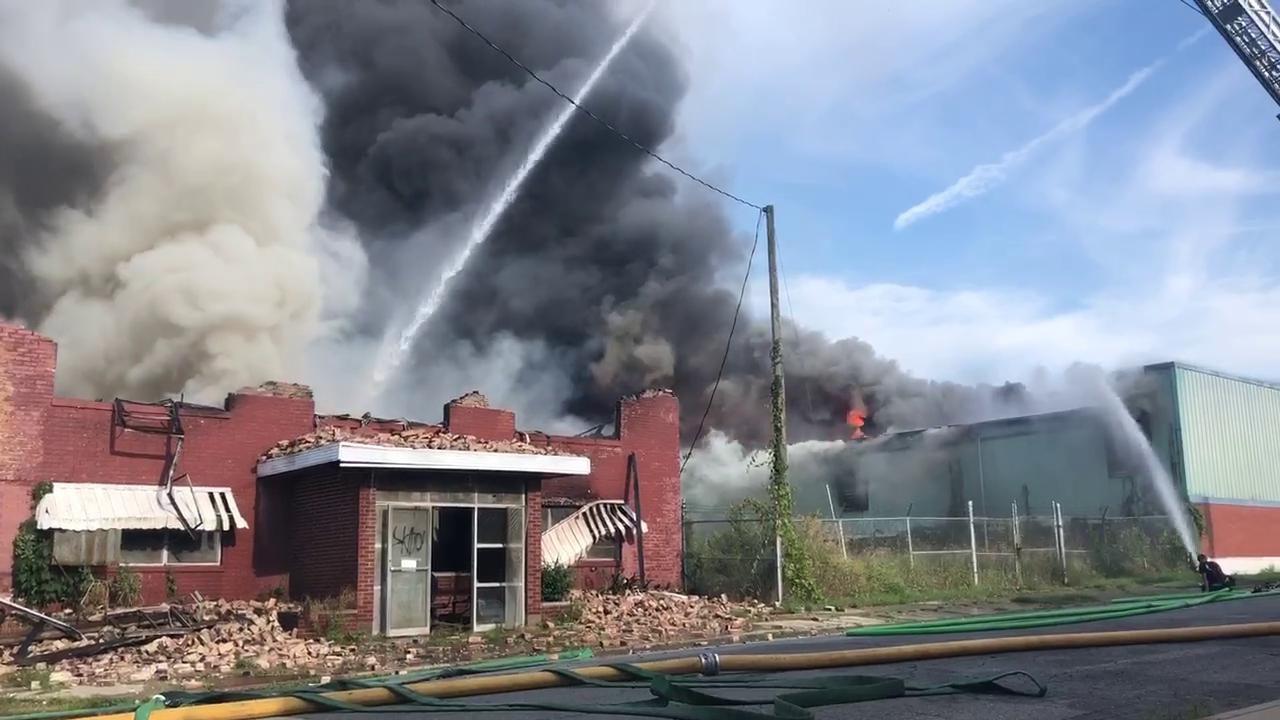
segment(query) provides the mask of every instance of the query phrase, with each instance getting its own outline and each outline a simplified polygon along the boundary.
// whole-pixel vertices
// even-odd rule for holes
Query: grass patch
[[[0,687],[13,689],[30,690],[32,683],[38,683],[40,688],[49,690],[51,670],[39,670],[32,668],[22,668],[0,677]]]
[[[117,696],[75,697],[51,695],[23,697],[0,696],[0,717],[23,714],[46,712],[62,712],[97,709],[121,705],[136,704],[140,699],[135,696]]]
[[[849,540],[843,549],[836,534],[815,519],[796,519],[796,529],[810,556],[820,600],[805,607],[790,603],[785,607],[797,611],[830,605],[845,607],[910,604],[925,601],[952,602],[1005,600],[1052,605],[1098,602],[1108,596],[1154,594],[1196,590],[1198,582],[1176,537],[1166,526],[1123,522],[1070,524],[1068,546],[1081,549],[1068,554],[1066,572],[1052,551],[1027,550],[1015,561],[1011,545],[997,528],[991,552],[979,553],[977,581],[975,585],[968,531],[916,533],[916,550],[956,550],[943,554],[917,553],[912,559],[894,538]],[[701,529],[687,541],[686,590],[697,594],[755,598],[766,602],[776,597],[773,527],[762,518],[734,511],[725,522]],[[1280,576],[1276,573],[1251,579],[1239,578],[1241,586]],[[1042,548],[1033,538],[1031,548]]]
[[[1275,582],[1280,581],[1280,571],[1273,567],[1255,574],[1249,575],[1241,575],[1237,576],[1237,584]]]
[[[1101,599],[1096,594],[1079,592],[1044,592],[1015,595],[1009,599],[1013,602],[1020,603],[1054,606],[1069,606],[1096,603]]]
[[[1167,569],[1153,570],[1138,576],[1105,576],[1088,555],[1080,554],[1068,557],[1067,588],[1062,585],[1062,568],[1050,554],[1031,554],[1015,565],[1012,556],[982,556],[979,563],[978,582],[975,586],[972,559],[967,553],[916,556],[914,562],[904,554],[887,549],[867,549],[845,558],[837,541],[816,522],[800,522],[797,528],[812,553],[815,579],[825,604],[849,606],[897,605],[931,601],[943,602],[1013,600],[1021,603],[1060,606],[1097,603],[1107,595],[1151,592],[1152,583],[1175,583],[1179,589],[1194,589],[1194,577],[1187,573],[1177,573]]]

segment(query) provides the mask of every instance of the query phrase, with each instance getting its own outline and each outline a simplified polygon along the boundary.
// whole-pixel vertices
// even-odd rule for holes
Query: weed
[[[542,600],[548,602],[558,602],[567,598],[572,588],[573,582],[573,572],[569,566],[557,563],[557,564],[542,567],[541,582]]]
[[[92,575],[87,568],[82,567],[72,572],[56,564],[53,557],[53,537],[50,531],[37,529],[34,519],[29,519],[20,525],[13,544],[13,584],[15,596],[41,608],[58,602],[67,605],[77,605],[84,595]],[[33,488],[31,496],[31,508],[33,512],[41,499],[52,491],[52,483],[42,481]]]
[[[706,595],[726,594],[734,598],[748,597],[761,599],[774,597],[776,592],[775,540],[767,510],[758,504],[743,503],[730,508],[728,521],[724,530],[688,540],[686,559],[686,590],[692,593]]]
[[[165,570],[165,582],[166,598],[170,603],[175,602],[178,598],[179,593],[177,579],[171,568]]]
[[[580,600],[572,599],[561,617],[563,622],[570,624],[575,624],[580,622],[585,612],[585,606]]]
[[[29,689],[33,683],[37,683],[39,687],[46,689],[50,687],[50,671],[31,668],[22,668],[4,676],[0,676],[0,685],[12,688]]]
[[[136,704],[140,699],[135,696],[123,695],[125,696],[106,696],[88,697],[48,696],[24,697],[0,696],[0,717],[53,712],[67,712]]]
[[[355,631],[350,628],[356,606],[356,597],[353,589],[347,586],[338,595],[319,599],[307,599],[304,610],[313,631],[331,642],[346,645],[366,645],[372,640],[372,635],[364,631]]]
[[[142,580],[140,574],[126,566],[120,566],[110,581],[108,587],[109,598],[114,605],[121,606],[134,606],[141,600],[141,588]]]

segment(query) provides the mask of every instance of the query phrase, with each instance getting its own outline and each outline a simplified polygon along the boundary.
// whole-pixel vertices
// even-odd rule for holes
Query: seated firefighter
[[[1209,592],[1234,587],[1235,583],[1234,578],[1224,573],[1218,563],[1208,559],[1206,555],[1200,553],[1197,557],[1198,563],[1197,571],[1202,577],[1202,591]]]

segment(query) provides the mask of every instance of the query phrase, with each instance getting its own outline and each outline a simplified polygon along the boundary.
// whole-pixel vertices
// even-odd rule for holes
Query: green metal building
[[[1164,513],[1115,417],[1093,407],[1072,410],[892,434],[849,444],[843,468],[852,468],[832,483],[839,512],[847,517],[901,517],[943,517],[964,515],[971,500],[976,516],[1007,517],[1016,503],[1020,514],[1048,515],[1051,501],[1059,501],[1066,516],[1123,516]],[[1253,571],[1280,564],[1280,386],[1178,363],[1161,363],[1122,374],[1125,405],[1184,500],[1199,506],[1204,522],[1202,546],[1231,572]],[[797,498],[815,494],[801,491]]]
[[[1134,407],[1151,412],[1154,449],[1167,464],[1181,492],[1200,509],[1204,519],[1203,547],[1208,554],[1216,556],[1229,572],[1250,572],[1280,566],[1280,385],[1228,374],[1181,363],[1163,363],[1143,368],[1148,392],[1129,402]]]

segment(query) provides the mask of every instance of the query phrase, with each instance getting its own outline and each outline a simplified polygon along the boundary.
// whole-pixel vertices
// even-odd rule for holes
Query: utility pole
[[[782,351],[782,337],[783,333],[780,306],[774,209],[771,204],[764,208],[766,219],[771,325],[772,340],[770,353],[772,378],[771,385],[772,458],[770,475],[771,493],[775,518],[775,546],[777,599],[780,603],[783,598],[783,562],[784,558],[781,527],[783,523],[789,523],[791,511],[790,494],[787,477],[787,457],[785,391]]]

